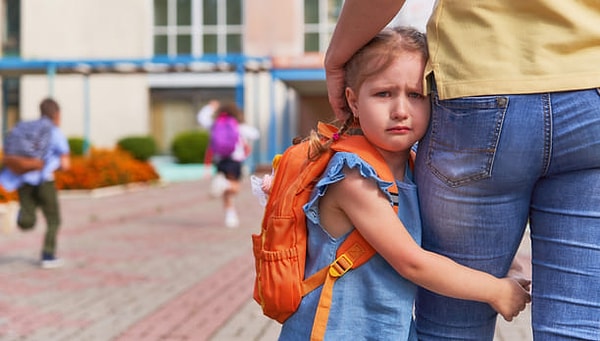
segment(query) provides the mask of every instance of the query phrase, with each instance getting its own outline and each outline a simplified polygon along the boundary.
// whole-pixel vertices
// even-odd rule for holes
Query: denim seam
[[[551,96],[549,93],[542,95],[544,120],[544,136],[543,165],[543,169],[542,174],[544,175],[548,173],[550,167],[550,163],[552,151],[552,132],[553,128],[552,111]]]

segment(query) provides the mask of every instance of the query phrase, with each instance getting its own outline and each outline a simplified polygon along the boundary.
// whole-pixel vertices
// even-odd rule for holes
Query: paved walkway
[[[208,196],[206,179],[151,187],[135,187],[123,192],[109,189],[83,195],[61,194],[64,221],[59,240],[59,254],[68,262],[64,268],[53,270],[42,270],[37,265],[44,223],[40,219],[34,232],[24,233],[17,230],[0,232],[0,341],[105,341],[206,340],[217,341],[276,340],[279,328],[278,324],[262,316],[259,307],[251,298],[254,272],[249,235],[258,231],[263,210],[250,194],[247,180],[244,184],[246,189],[239,199],[241,227],[237,229],[225,229],[222,223],[221,202]],[[528,323],[528,314],[524,314],[513,324],[499,323],[496,341],[531,340]]]

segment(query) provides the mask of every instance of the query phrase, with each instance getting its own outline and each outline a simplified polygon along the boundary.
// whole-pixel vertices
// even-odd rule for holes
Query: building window
[[[4,35],[2,38],[2,52],[3,56],[20,56],[20,0],[6,0],[4,3],[4,31],[3,29]]]
[[[154,54],[174,56],[179,55],[190,55],[199,56],[205,54],[215,54],[242,53],[243,9],[242,0],[154,0]]]
[[[344,0],[304,0],[304,52],[324,52],[328,45],[342,6]]]

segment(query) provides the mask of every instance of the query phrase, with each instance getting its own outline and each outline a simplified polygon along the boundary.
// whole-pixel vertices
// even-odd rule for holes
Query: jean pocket
[[[426,164],[436,176],[450,186],[455,187],[490,177],[502,126],[508,103],[508,97],[494,96],[471,97],[441,101],[434,94],[431,122],[430,141],[426,156]]]

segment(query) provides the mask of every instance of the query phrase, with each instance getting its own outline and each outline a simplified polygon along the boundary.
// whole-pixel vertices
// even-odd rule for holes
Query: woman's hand
[[[349,114],[345,100],[344,87],[344,82],[345,74],[343,69],[343,65],[336,65],[328,66],[326,63],[325,67],[328,96],[329,102],[337,119],[341,121],[345,121]]]
[[[343,5],[328,47],[325,58],[325,65],[326,79],[329,101],[337,119],[344,121],[350,113],[346,110],[344,74],[343,68],[345,63],[351,58],[353,54],[370,40],[389,23],[403,6],[406,0],[346,0]]]

